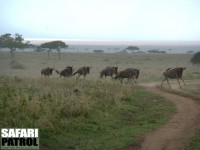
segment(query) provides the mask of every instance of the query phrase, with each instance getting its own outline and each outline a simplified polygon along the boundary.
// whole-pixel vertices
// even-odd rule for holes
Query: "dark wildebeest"
[[[182,80],[185,86],[186,86],[186,85],[183,79],[182,78],[182,74],[184,69],[185,71],[186,67],[179,67],[175,68],[172,68],[174,69],[169,68],[162,74],[166,77],[165,78],[162,82],[161,86],[162,86],[164,81],[167,80],[167,82],[170,88],[172,87],[170,86],[168,78],[173,79],[177,79],[178,82],[181,89],[181,86],[179,80],[180,78]]]
[[[85,66],[80,68],[72,75],[75,76],[73,75],[78,74],[79,78],[82,74],[83,75],[85,79],[86,75],[90,73],[90,68],[93,68],[91,67],[87,67],[89,66],[85,67]]]
[[[139,70],[137,69],[132,68],[128,68],[124,70],[117,73],[117,75],[112,79],[119,80],[120,78],[122,84],[123,79],[126,78],[129,80],[133,79],[134,82],[137,83],[136,80],[138,79],[139,75]]]
[[[72,76],[73,72],[73,66],[67,66],[66,68],[59,72],[58,70],[54,70],[59,74],[60,74],[60,77],[64,76],[62,77],[68,77]]]
[[[107,67],[101,71],[100,74],[100,78],[104,78],[102,77],[105,76],[105,80],[107,76],[111,76],[113,79],[113,74],[117,75],[117,73],[118,67]]]
[[[51,76],[54,69],[55,68],[50,68],[48,67],[41,70],[41,75],[48,76],[48,77]]]

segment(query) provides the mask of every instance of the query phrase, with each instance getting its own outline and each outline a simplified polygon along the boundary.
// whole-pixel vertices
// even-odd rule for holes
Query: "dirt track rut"
[[[145,136],[143,141],[140,145],[136,146],[130,146],[124,149],[129,150],[135,149],[140,150],[183,150],[185,149],[190,137],[194,134],[195,130],[200,127],[200,104],[195,101],[187,97],[184,97],[169,93],[162,91],[159,87],[158,89],[158,84],[154,83],[150,83],[152,84],[147,84],[143,85],[145,88],[152,92],[163,96],[169,100],[171,100],[176,106],[177,107],[177,111],[175,115],[170,119],[168,123],[155,130],[154,132],[150,133]]]

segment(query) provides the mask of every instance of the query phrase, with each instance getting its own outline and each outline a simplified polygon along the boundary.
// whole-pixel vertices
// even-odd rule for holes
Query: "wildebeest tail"
[[[112,79],[116,80],[119,79],[119,75],[117,75]]]
[[[172,68],[167,68],[166,71],[170,70]]]
[[[56,73],[59,74],[61,73],[59,71],[55,69]]]
[[[78,71],[74,73],[73,76],[78,73]]]

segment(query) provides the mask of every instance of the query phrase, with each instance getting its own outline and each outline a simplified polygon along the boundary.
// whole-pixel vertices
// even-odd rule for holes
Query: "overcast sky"
[[[123,41],[140,40],[171,40],[200,41],[200,0],[0,0],[0,34],[9,33],[18,33],[22,34],[24,38],[55,38],[90,40],[119,40]]]

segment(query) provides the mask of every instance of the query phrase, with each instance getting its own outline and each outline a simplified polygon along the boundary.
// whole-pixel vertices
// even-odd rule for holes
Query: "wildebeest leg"
[[[170,86],[169,81],[167,77],[166,79],[168,84],[171,89],[171,84]]]
[[[180,78],[184,84],[186,87],[186,85],[183,79],[181,78]]]
[[[180,88],[182,88],[180,84],[178,77],[177,80],[179,84]]]
[[[168,79],[166,78],[162,81],[161,86],[162,87],[163,86],[163,82]]]
[[[134,77],[133,79],[134,83],[137,84],[137,83]]]

